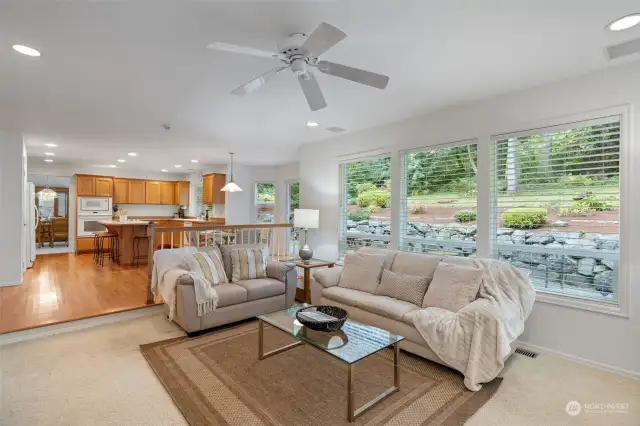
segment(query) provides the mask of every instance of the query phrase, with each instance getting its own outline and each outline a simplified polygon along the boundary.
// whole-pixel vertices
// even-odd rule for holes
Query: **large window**
[[[275,193],[276,187],[274,183],[255,183],[255,219],[256,223],[275,223],[275,215],[276,197]]]
[[[493,221],[494,255],[528,272],[535,288],[540,291],[613,304],[618,304],[618,282],[620,215],[620,116],[615,116],[591,121],[500,136],[493,138],[493,169],[494,184]]]
[[[294,210],[300,208],[299,197],[299,182],[286,182],[287,196],[287,201],[286,218],[289,224],[294,224]],[[300,245],[300,230],[294,227],[291,231],[291,236],[290,240],[291,244],[290,251],[292,253],[297,253]]]
[[[342,258],[348,251],[357,250],[361,246],[387,247],[390,241],[391,231],[391,158],[386,156],[347,163],[342,163],[341,168],[340,237],[339,251]]]
[[[477,199],[476,194],[477,146],[474,142],[408,152],[402,155],[401,190],[400,240],[399,249],[421,253],[464,256],[474,255],[476,250],[476,215]]]

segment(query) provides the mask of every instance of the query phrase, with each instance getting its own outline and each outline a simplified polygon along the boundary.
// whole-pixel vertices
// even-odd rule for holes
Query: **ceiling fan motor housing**
[[[307,35],[302,33],[297,33],[289,36],[281,41],[278,45],[278,52],[288,57],[299,55],[306,56],[306,53],[302,47],[307,38]]]

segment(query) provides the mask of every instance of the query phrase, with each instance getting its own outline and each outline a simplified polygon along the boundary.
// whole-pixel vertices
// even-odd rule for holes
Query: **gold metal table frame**
[[[393,346],[394,357],[393,361],[394,375],[394,382],[393,386],[385,390],[375,397],[358,408],[354,408],[355,406],[354,375],[355,363],[348,363],[343,360],[339,360],[348,364],[348,371],[347,390],[348,394],[347,403],[348,418],[349,422],[353,422],[360,416],[371,408],[399,390],[400,381],[398,364],[399,350],[398,341],[390,346]],[[298,341],[265,353],[264,350],[264,321],[259,319],[259,332],[258,359],[262,360],[305,344],[305,341]],[[272,325],[273,328],[278,329],[278,327]],[[325,352],[320,348],[316,349]],[[369,355],[379,352],[378,351]]]

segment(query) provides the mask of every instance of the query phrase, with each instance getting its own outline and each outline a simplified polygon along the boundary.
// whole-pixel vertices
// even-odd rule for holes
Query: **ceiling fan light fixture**
[[[607,27],[610,31],[622,31],[633,27],[640,24],[640,12],[635,14],[631,14],[620,18],[610,23]]]
[[[242,192],[243,190],[234,182],[233,165],[233,157],[234,153],[230,151],[230,156],[231,160],[230,165],[230,179],[228,183],[222,188],[221,189],[222,192]]]

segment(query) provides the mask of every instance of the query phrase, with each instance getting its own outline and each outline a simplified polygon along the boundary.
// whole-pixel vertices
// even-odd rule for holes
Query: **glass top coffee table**
[[[298,310],[312,305],[304,304],[297,304],[287,309],[258,316],[259,324],[259,359],[261,360],[301,345],[308,344],[317,348],[347,364],[348,368],[348,396],[347,400],[348,418],[350,423],[370,408],[395,392],[399,389],[398,343],[405,338],[385,330],[348,319],[339,331],[328,333],[311,330],[298,322],[295,315]],[[367,403],[356,409],[354,405],[354,364],[359,361],[388,347],[393,347],[394,357],[394,382],[393,387],[389,388]],[[280,348],[264,353],[264,322],[284,332],[297,339],[298,341]]]

